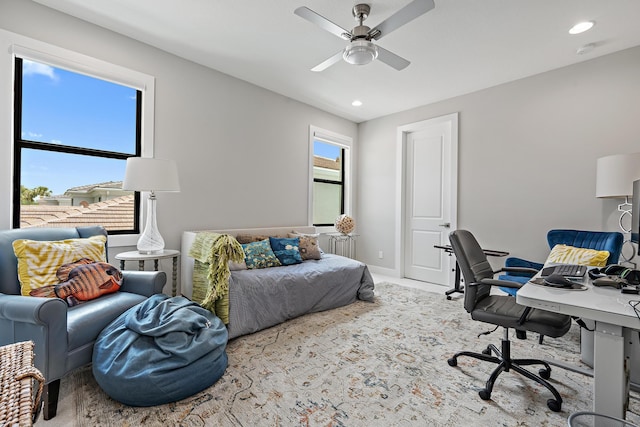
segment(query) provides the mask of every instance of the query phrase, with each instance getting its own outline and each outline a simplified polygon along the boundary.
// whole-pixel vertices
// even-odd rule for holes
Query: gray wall
[[[308,217],[309,124],[352,137],[357,144],[357,124],[221,73],[182,59],[157,49],[29,1],[19,0],[1,0],[0,28],[151,75],[156,76],[155,109],[155,157],[177,160],[181,184],[181,193],[158,193],[158,223],[168,248],[180,248],[181,231],[188,229],[217,229],[267,226],[306,225]],[[0,218],[0,228],[9,228],[9,188],[4,184],[0,190],[3,208]],[[4,158],[0,169],[1,183],[10,182],[10,159]],[[3,154],[12,142],[4,138],[0,142]]]
[[[394,257],[395,241],[395,206],[390,202],[396,199],[396,127],[459,111],[458,227],[472,230],[484,247],[509,251],[512,255],[543,261],[548,253],[545,234],[550,228],[570,228],[594,230],[618,231],[616,206],[621,200],[595,199],[596,159],[602,156],[640,151],[640,47],[631,49],[452,99],[362,123],[359,127],[359,188],[356,201],[359,238],[358,255],[364,262],[388,269],[397,268]],[[378,250],[384,250],[385,259],[377,259]]]

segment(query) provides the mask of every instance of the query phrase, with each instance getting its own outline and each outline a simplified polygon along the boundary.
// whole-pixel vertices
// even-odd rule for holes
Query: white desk
[[[542,286],[529,283],[519,289],[516,297],[518,304],[579,317],[595,321],[594,344],[594,369],[593,408],[594,412],[624,419],[626,412],[629,380],[628,375],[628,362],[630,351],[630,335],[633,330],[640,330],[640,322],[629,302],[640,300],[640,295],[623,294],[618,290],[610,287],[598,288],[587,282],[588,289],[584,291],[566,290]]]

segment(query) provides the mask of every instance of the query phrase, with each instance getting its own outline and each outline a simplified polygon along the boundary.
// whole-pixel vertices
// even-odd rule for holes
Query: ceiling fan
[[[372,40],[378,40],[395,30],[434,8],[434,0],[414,0],[372,29],[362,23],[369,15],[371,8],[369,4],[358,4],[353,7],[352,13],[358,24],[350,31],[343,28],[304,6],[296,9],[295,14],[315,24],[335,35],[350,42],[345,48],[313,68],[312,71],[319,72],[343,59],[348,63],[355,65],[365,65],[377,59],[397,70],[401,70],[407,67],[411,62],[373,43]]]

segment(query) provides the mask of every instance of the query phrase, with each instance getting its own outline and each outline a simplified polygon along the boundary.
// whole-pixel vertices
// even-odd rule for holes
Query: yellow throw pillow
[[[602,251],[590,249],[578,248],[560,244],[553,247],[547,259],[547,263],[555,263],[574,264],[599,267],[605,267],[610,253],[607,251]]]
[[[56,276],[57,269],[64,264],[70,263],[83,258],[88,258],[97,262],[106,262],[106,255],[105,246],[107,238],[103,235],[86,238],[61,240],[62,241],[39,241],[20,239],[13,242],[14,252],[18,260],[18,276],[21,286],[21,295],[29,296],[30,291],[43,286],[57,284],[59,281]]]

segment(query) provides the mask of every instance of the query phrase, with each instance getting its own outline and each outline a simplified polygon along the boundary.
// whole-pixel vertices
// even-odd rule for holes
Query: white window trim
[[[353,139],[347,136],[311,125],[309,129],[309,178],[308,201],[308,225],[313,225],[313,185],[314,181],[313,172],[314,139],[337,145],[343,148],[346,148],[344,162],[344,172],[345,182],[343,183],[344,197],[344,210],[345,214],[352,216],[352,190],[353,184],[352,173],[353,143]],[[335,232],[334,226],[325,226],[316,228],[319,233],[324,233]]]
[[[141,143],[142,157],[154,157],[154,128],[155,78],[149,75],[27,37],[0,29],[0,50],[8,54],[0,56],[0,141],[7,141],[0,144],[0,170],[5,172],[0,173],[0,200],[13,201],[12,191],[14,147],[13,137],[14,115],[14,97],[13,90],[15,57],[17,56],[120,84],[142,91]],[[109,247],[135,246],[139,235],[131,234],[127,235],[113,235],[109,237]],[[12,228],[12,203],[8,202],[0,213],[0,228]],[[143,224],[145,204],[140,209],[140,224]]]

